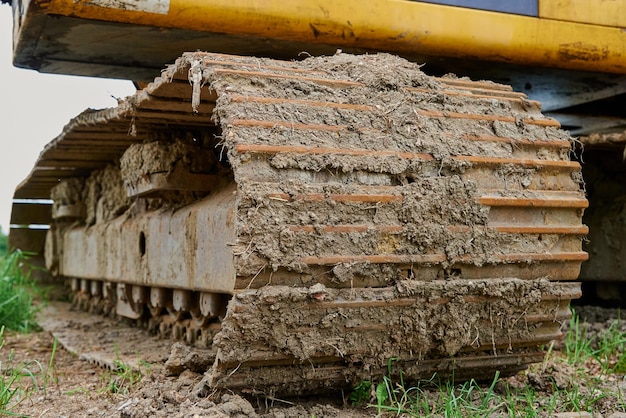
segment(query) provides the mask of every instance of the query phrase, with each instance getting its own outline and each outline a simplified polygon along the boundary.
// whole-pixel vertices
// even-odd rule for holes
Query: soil
[[[355,417],[373,416],[363,407],[345,408],[341,396],[309,399],[245,398],[234,393],[209,392],[203,372],[213,360],[210,351],[186,346],[181,343],[156,338],[143,330],[102,317],[72,310],[67,303],[52,303],[41,312],[39,321],[47,331],[25,334],[5,333],[6,344],[0,351],[0,365],[4,371],[17,367],[30,370],[36,378],[36,385],[31,378],[23,378],[20,387],[32,391],[11,407],[11,412],[31,417],[291,417],[307,416],[330,417]],[[111,371],[121,364],[126,365],[141,373],[141,381],[133,384],[123,378],[123,373]],[[58,347],[53,353],[54,336],[59,340]],[[116,384],[118,391],[110,390]]]
[[[69,311],[69,305],[55,303],[44,310],[40,316],[42,324],[71,346],[72,337],[83,344],[73,348],[81,354],[73,353],[64,348],[58,348],[53,356],[53,339],[50,332],[44,331],[27,334],[5,333],[6,344],[0,352],[0,361],[4,370],[19,366],[32,372],[36,377],[38,387],[34,387],[30,378],[23,379],[21,387],[33,389],[28,395],[12,407],[12,412],[31,417],[301,417],[339,417],[358,418],[376,416],[376,409],[351,405],[346,400],[348,393],[337,393],[325,396],[279,399],[268,396],[246,398],[235,393],[209,392],[204,383],[206,379],[201,370],[206,367],[207,353],[173,342],[155,339],[141,330],[88,314]],[[538,393],[536,403],[548,402],[555,386],[562,390],[577,390],[582,393],[592,390],[591,384],[584,380],[575,380],[575,369],[559,358],[562,344],[558,343],[546,364],[534,366],[515,376],[500,380],[494,389],[501,392],[506,384],[511,388],[533,387]],[[589,321],[588,331],[591,337],[604,330],[619,316],[619,310],[590,307],[576,307],[582,321]],[[594,415],[566,415],[571,407],[566,404],[556,406],[559,416],[620,417],[615,411],[624,407],[615,396],[609,396],[594,404]],[[125,364],[134,363],[141,373],[141,381],[132,384],[106,367],[106,359]],[[626,384],[622,375],[609,375],[601,385],[626,392]],[[586,371],[590,377],[599,372],[590,365]],[[426,392],[426,396],[436,396],[437,391]],[[626,324],[621,322],[621,332],[626,331]],[[116,393],[110,389],[115,385],[120,389]]]

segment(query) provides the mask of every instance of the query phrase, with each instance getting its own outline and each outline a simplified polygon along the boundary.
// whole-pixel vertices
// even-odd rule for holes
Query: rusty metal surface
[[[234,287],[235,270],[232,261],[233,257],[230,245],[234,240],[235,234],[234,216],[235,202],[234,187],[229,187],[220,192],[181,209],[163,212],[150,212],[134,217],[121,217],[103,225],[70,227],[63,234],[63,254],[59,272],[62,276],[114,281],[145,285],[230,293]]]

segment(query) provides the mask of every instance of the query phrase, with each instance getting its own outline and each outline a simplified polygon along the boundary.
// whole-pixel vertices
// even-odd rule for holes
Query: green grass
[[[595,348],[592,355],[601,366],[603,371],[606,373],[614,374],[619,373],[624,374],[626,371],[626,335],[621,330],[621,317],[618,320],[611,323],[608,329],[598,336]]]
[[[36,309],[33,305],[33,299],[35,295],[41,294],[36,287],[35,281],[31,279],[30,274],[31,269],[27,263],[27,255],[20,251],[16,251],[0,258],[0,326],[4,327],[8,330],[12,330],[20,332],[28,332],[36,328],[36,324],[34,320]]]
[[[565,344],[564,348],[568,363],[575,365],[585,364],[583,363],[592,356],[593,351],[592,344],[592,339],[588,337],[586,327],[581,326],[579,317],[573,309],[569,324],[569,330],[565,338]]]
[[[54,378],[54,360],[58,342],[54,340],[52,351],[47,367],[35,360],[28,362],[14,362],[13,350],[6,355],[2,352],[5,347],[5,330],[9,330],[23,333],[32,331],[38,328],[34,318],[37,310],[33,304],[34,297],[44,295],[41,291],[37,289],[35,281],[30,278],[31,267],[27,264],[27,255],[19,251],[6,254],[5,237],[0,230],[0,360],[0,379],[0,416],[6,416],[15,415],[11,411],[15,406],[27,399],[35,392],[41,390],[46,391],[49,384]]]
[[[438,417],[483,417],[487,416],[510,417],[540,417],[551,416],[559,412],[597,412],[606,401],[616,410],[626,409],[623,397],[615,382],[623,380],[626,372],[626,333],[622,332],[622,320],[615,321],[605,330],[593,336],[582,323],[574,311],[561,350],[554,350],[551,344],[547,349],[546,360],[541,364],[530,366],[528,382],[521,376],[514,380],[500,378],[497,373],[490,382],[471,381],[456,384],[449,380],[440,380],[434,377],[429,380],[408,384],[400,372],[395,380],[390,377],[392,361],[388,362],[388,376],[384,376],[380,382],[365,381],[358,385],[348,399],[354,404],[367,404],[368,408],[375,409],[379,416]],[[531,384],[530,377],[531,372],[543,384]],[[560,373],[561,381],[554,377]]]
[[[368,407],[376,410],[379,416],[439,417],[454,418],[497,416],[502,417],[529,417],[550,416],[558,412],[572,412],[592,411],[597,402],[611,395],[595,388],[585,392],[577,385],[563,390],[553,387],[547,392],[541,392],[530,385],[519,388],[511,386],[496,375],[489,384],[481,383],[472,380],[457,385],[450,381],[434,382],[434,380],[418,383],[407,388],[398,382],[394,382],[386,378],[377,387],[375,403],[370,403]],[[500,391],[495,390],[497,383],[501,383]]]
[[[570,329],[565,340],[565,351],[569,363],[576,366],[583,366],[589,362],[595,362],[603,375],[610,374],[622,374],[626,373],[626,333],[621,331],[622,325],[621,317],[611,323],[608,328],[593,336],[588,335],[588,330],[580,324],[578,315],[574,311],[570,322]]]
[[[22,373],[17,369],[8,367],[7,363],[11,364],[13,355],[11,351],[8,358],[8,362],[4,363],[0,361],[0,415],[10,415],[9,406],[13,400],[19,396],[21,392],[20,388],[18,384]],[[4,336],[4,327],[0,327],[0,351],[4,348],[5,343]]]
[[[8,236],[3,232],[1,225],[0,227],[0,258],[4,257],[6,255],[8,248]]]
[[[116,360],[114,360],[114,368],[105,375],[102,376],[106,383],[103,390],[113,393],[127,394],[135,385],[141,381],[145,373],[149,372],[150,368],[149,363],[139,360],[137,370],[120,358],[116,348]]]
[[[503,412],[507,405],[507,400],[494,391],[498,378],[497,374],[489,386],[481,385],[474,380],[455,385],[451,380],[439,381],[434,378],[428,381],[424,381],[407,388],[401,374],[398,383],[385,376],[376,386],[375,392],[376,404],[367,405],[371,408],[376,408],[378,415],[399,415],[415,417],[453,417],[488,416],[493,413]]]
[[[21,362],[15,362],[12,349],[8,354],[6,361],[0,361],[0,416],[16,416],[17,414],[12,413],[12,409],[30,397],[35,392],[41,390],[46,392],[51,379],[54,373],[54,360],[57,348],[57,342],[55,338],[50,357],[46,368],[39,361]],[[0,355],[5,346],[5,328],[0,326]],[[41,379],[41,384],[37,381]]]

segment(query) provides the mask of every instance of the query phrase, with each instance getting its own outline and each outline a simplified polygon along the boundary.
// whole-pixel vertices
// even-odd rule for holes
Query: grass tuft
[[[587,328],[580,324],[580,318],[576,313],[574,309],[572,309],[572,314],[569,323],[569,330],[565,338],[565,353],[569,364],[576,365],[582,365],[586,360],[592,356],[593,352],[592,344],[593,340],[587,336]]]
[[[5,348],[5,330],[9,330],[24,333],[39,329],[34,319],[38,309],[32,304],[35,297],[43,297],[43,291],[39,290],[30,275],[32,268],[27,262],[28,254],[20,251],[9,253],[0,252],[0,352]],[[12,349],[7,356],[2,354],[0,362],[0,416],[16,416],[10,411],[38,390],[46,390],[50,380],[53,379],[54,367],[54,358],[57,348],[57,342],[55,338],[52,352],[46,367],[36,360],[27,362],[14,362],[14,354]],[[42,385],[38,384],[41,377]]]
[[[626,373],[626,334],[622,330],[622,322],[620,318],[611,322],[606,329],[592,336],[588,334],[586,324],[580,324],[579,317],[573,309],[570,321],[570,328],[565,340],[565,351],[569,363],[579,367],[585,366],[588,362],[595,363],[599,368],[600,375],[615,374],[622,374]]]
[[[150,364],[140,359],[137,370],[120,358],[116,348],[116,355],[117,357],[114,363],[115,368],[108,373],[108,377],[103,377],[107,382],[103,390],[113,393],[128,394],[133,387],[142,380],[144,374],[150,370]]]
[[[33,299],[35,295],[40,294],[35,285],[35,281],[31,279],[30,274],[31,269],[26,262],[28,255],[20,251],[15,251],[0,259],[0,326],[4,326],[8,330],[12,330],[20,332],[28,332],[37,328],[35,321],[36,308],[33,305]]]
[[[38,388],[36,376],[35,372],[31,371],[29,367],[23,363],[13,365],[13,350],[9,354],[7,363],[0,361],[0,416],[15,416],[16,414],[12,413],[11,409],[26,399]],[[0,326],[0,352],[5,346],[4,334],[5,328]],[[30,380],[31,385],[23,385],[23,379]],[[38,362],[36,365],[40,366]]]
[[[369,401],[371,395],[372,381],[362,381],[356,386],[350,394],[348,399],[352,405],[360,405],[368,401]]]

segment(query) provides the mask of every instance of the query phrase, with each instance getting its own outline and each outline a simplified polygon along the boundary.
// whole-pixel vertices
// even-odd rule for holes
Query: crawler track
[[[115,319],[87,313],[73,309],[71,304],[59,302],[49,302],[38,316],[37,321],[40,326],[56,338],[61,346],[69,352],[77,355],[80,359],[114,370],[120,362],[137,369],[141,367],[139,362],[143,361],[153,364],[162,364],[167,360],[170,353],[171,341],[156,336],[147,331]]]
[[[513,373],[543,358],[542,345],[560,336],[560,323],[569,317],[568,302],[581,294],[575,279],[587,254],[581,250],[581,238],[589,231],[580,221],[586,207],[579,165],[569,160],[569,139],[554,120],[541,116],[539,105],[507,87],[491,83],[425,76],[416,66],[391,55],[360,56],[340,55],[294,63],[190,52],[166,70],[161,77],[115,109],[80,115],[43,152],[34,171],[15,193],[17,198],[52,196],[54,221],[46,242],[47,266],[57,276],[70,279],[78,305],[97,311],[109,311],[144,322],[154,331],[218,350],[210,372],[212,385],[247,391],[268,390],[286,394],[314,392],[351,385],[389,372],[388,363],[394,358],[392,373],[403,372],[406,378],[430,378],[434,372],[459,378],[487,378],[495,372]]]

